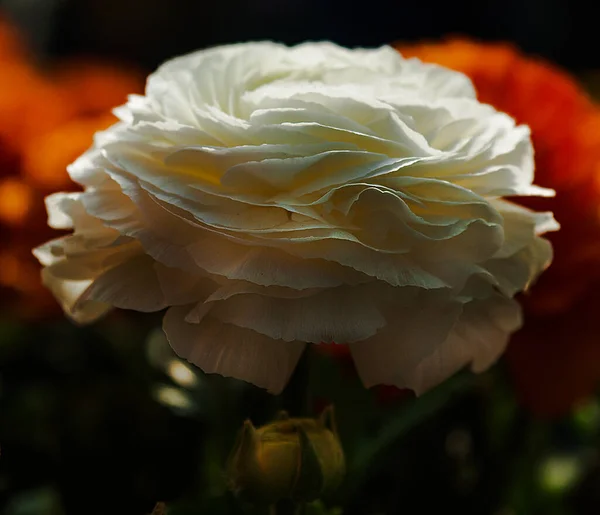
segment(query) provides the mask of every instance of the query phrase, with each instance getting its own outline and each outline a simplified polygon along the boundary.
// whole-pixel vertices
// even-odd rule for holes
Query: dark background
[[[438,37],[455,33],[466,34],[484,40],[511,40],[527,52],[543,56],[573,70],[600,67],[600,54],[598,50],[598,2],[581,0],[454,0],[405,1],[379,0],[362,1],[324,0],[53,0],[5,0],[4,4],[19,22],[31,28],[31,34],[37,45],[54,54],[65,54],[86,52],[130,60],[150,69],[169,57],[195,49],[217,44],[259,39],[272,39],[291,44],[307,40],[330,40],[346,46],[374,46],[398,40],[413,40]]]

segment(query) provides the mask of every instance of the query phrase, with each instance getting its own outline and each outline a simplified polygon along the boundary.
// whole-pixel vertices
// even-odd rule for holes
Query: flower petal
[[[163,327],[170,343],[177,354],[198,366],[206,373],[215,373],[228,377],[232,377],[249,382],[276,394],[280,393],[287,383],[305,347],[305,343],[277,341],[250,330],[223,323],[211,318],[205,318],[202,324],[192,324],[184,320],[191,307],[171,307],[165,316]]]

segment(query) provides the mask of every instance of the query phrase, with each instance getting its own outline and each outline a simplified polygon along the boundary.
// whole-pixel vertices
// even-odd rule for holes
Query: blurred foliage
[[[267,513],[244,504],[226,489],[225,462],[239,428],[247,417],[258,425],[270,421],[278,410],[297,402],[297,388],[308,386],[310,411],[316,415],[328,402],[335,404],[337,424],[348,463],[348,473],[344,484],[336,493],[306,507],[309,514],[378,514],[443,512],[484,515],[572,515],[597,513],[600,479],[600,462],[597,451],[600,440],[600,403],[592,398],[569,416],[552,422],[535,419],[517,405],[501,365],[486,375],[461,374],[420,398],[382,396],[380,390],[364,390],[349,362],[312,352],[307,361],[308,374],[300,368],[283,396],[274,397],[253,386],[231,379],[205,375],[175,357],[160,331],[154,328],[155,317],[114,314],[92,328],[79,328],[62,321],[44,325],[25,325],[6,320],[0,323],[0,508],[6,515],[137,515],[150,514],[158,501],[165,502],[167,515]]]
[[[190,485],[201,456],[201,442],[204,432],[203,420],[173,410],[156,400],[152,393],[156,383],[169,378],[150,366],[144,352],[145,331],[126,318],[115,317],[106,323],[90,330],[77,328],[64,321],[49,325],[19,326],[5,320],[0,326],[0,360],[1,380],[0,413],[0,441],[3,449],[0,464],[0,500],[9,514],[108,513],[144,513],[153,505],[157,497],[172,498],[180,494]]]

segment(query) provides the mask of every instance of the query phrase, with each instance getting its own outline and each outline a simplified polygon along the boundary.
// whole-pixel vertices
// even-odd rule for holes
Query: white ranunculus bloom
[[[391,384],[423,392],[469,363],[475,372],[487,368],[502,352],[509,336],[521,323],[519,306],[511,297],[528,287],[551,260],[551,246],[538,235],[558,227],[551,214],[533,212],[502,198],[507,196],[550,195],[554,192],[533,186],[532,147],[528,128],[477,100],[471,83],[464,75],[401,56],[391,48],[348,50],[326,43],[309,43],[290,48],[275,43],[251,43],[214,48],[171,60],[149,78],[145,96],[134,96],[115,112],[122,121],[96,136],[93,147],[68,168],[71,176],[85,191],[48,197],[49,225],[75,231],[33,251],[44,266],[43,279],[72,319],[87,324],[113,307],[145,311],[167,310],[163,327],[175,351],[207,372],[240,378],[277,393],[283,389],[307,343],[348,343],[364,385]]]

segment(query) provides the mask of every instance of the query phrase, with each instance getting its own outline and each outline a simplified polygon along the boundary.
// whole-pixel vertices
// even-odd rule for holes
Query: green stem
[[[310,376],[309,349],[307,349],[301,357],[289,382],[281,396],[282,408],[293,418],[312,416],[312,405],[310,391]],[[288,499],[283,499],[270,506],[269,515],[304,515],[306,512],[306,502],[298,502]]]
[[[306,349],[301,357],[289,382],[282,395],[282,409],[286,410],[292,417],[309,417],[313,415],[310,391],[310,368],[309,349]]]
[[[448,403],[452,397],[459,394],[473,385],[475,380],[473,375],[469,373],[462,373],[448,380],[446,384],[431,391],[415,400],[399,411],[398,415],[382,428],[376,439],[362,445],[350,463],[345,487],[345,491],[349,492],[351,496],[356,494],[369,476],[386,461],[386,450],[396,441],[437,412]]]

